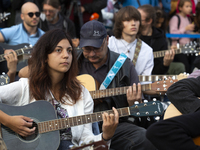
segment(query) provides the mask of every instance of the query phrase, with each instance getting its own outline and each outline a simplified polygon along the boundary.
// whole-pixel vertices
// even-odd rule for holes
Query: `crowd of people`
[[[0,52],[5,60],[0,63],[0,75],[5,72],[10,79],[10,84],[0,86],[0,102],[11,106],[23,106],[43,100],[52,104],[59,119],[91,114],[95,112],[103,112],[101,117],[103,121],[85,124],[60,130],[60,144],[57,149],[61,150],[68,149],[73,145],[79,146],[90,141],[101,141],[112,150],[130,149],[137,150],[168,150],[199,149],[192,139],[200,135],[198,131],[199,104],[200,66],[200,57],[182,54],[176,54],[176,50],[186,45],[192,41],[198,42],[198,38],[194,39],[188,38],[167,38],[165,33],[178,34],[198,34],[200,30],[200,1],[190,0],[157,0],[153,1],[143,0],[132,1],[126,0],[84,0],[74,1],[52,0],[12,1],[1,0],[0,12],[6,11],[11,8],[15,15],[9,18],[16,24],[9,26],[9,21],[1,22],[0,37]],[[144,91],[142,85],[153,81],[140,82],[139,76],[163,75],[178,75],[184,72],[190,73],[190,77],[176,82],[168,89],[166,98],[184,115],[173,118],[158,121],[153,117],[139,117],[134,118],[129,116],[121,117],[118,108],[130,107],[138,103],[144,103],[147,98],[150,102],[154,96],[160,97],[154,90]],[[33,127],[34,119],[28,116],[18,115],[10,115],[0,109],[0,123],[9,128],[22,137],[27,137],[37,132],[37,127]],[[109,96],[102,99],[93,99],[88,90],[77,77],[88,73],[94,79],[98,90],[129,86],[125,95]],[[26,65],[17,70],[18,63],[20,54],[11,48],[3,47],[2,43],[13,46],[25,43],[33,46],[31,53]],[[3,136],[0,140],[0,149],[10,149],[9,141],[2,141]],[[176,9],[170,11],[169,2],[171,6],[175,1]],[[106,111],[112,109],[112,114]],[[161,56],[154,55],[159,52]],[[19,148],[16,143],[15,149]]]

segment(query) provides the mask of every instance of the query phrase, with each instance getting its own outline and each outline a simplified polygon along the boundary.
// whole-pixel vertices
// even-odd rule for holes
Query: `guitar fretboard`
[[[39,133],[43,133],[52,131],[59,130],[63,129],[68,128],[79,125],[90,123],[101,121],[103,120],[102,117],[103,112],[98,112],[96,113],[90,114],[79,116],[67,118],[58,119],[49,121],[46,121],[38,123],[38,129]],[[131,114],[130,113],[129,107],[127,107],[118,109],[117,110],[119,114],[119,117],[127,116]],[[114,112],[111,110],[107,111],[103,111],[106,112],[109,114]]]
[[[29,47],[27,48],[23,48],[16,50],[15,51],[17,55],[18,56],[23,55],[25,52],[25,50],[29,50],[33,49]],[[1,54],[0,57],[0,62],[7,60],[4,58],[4,56],[5,54]]]
[[[162,78],[167,78],[171,77],[173,80],[177,79],[177,75],[152,75],[148,76],[142,75],[137,76],[139,77],[139,81],[141,82],[150,81],[158,81],[164,79]]]
[[[161,51],[153,52],[154,58],[164,57],[166,51],[169,51],[167,50],[163,50],[165,51]],[[175,54],[179,54],[182,53],[182,49],[180,48],[178,49],[173,50],[175,51]]]
[[[126,86],[124,87],[111,88],[107,89],[94,91],[90,91],[90,94],[94,100],[95,99],[101,98],[114,96],[126,94],[127,93],[127,89],[131,86]],[[143,84],[145,85],[141,85],[142,91],[152,90],[151,89],[151,84]]]

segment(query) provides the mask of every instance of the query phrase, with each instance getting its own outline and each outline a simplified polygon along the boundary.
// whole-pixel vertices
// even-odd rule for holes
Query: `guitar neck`
[[[24,54],[25,52],[24,51],[28,49],[31,49],[29,48],[23,48],[19,49],[15,50],[15,51],[18,57],[19,56],[20,56]],[[2,62],[6,60],[4,57],[5,54],[1,54],[0,57],[0,62]]]
[[[171,77],[173,80],[176,79],[177,79],[177,75],[150,75],[148,76],[142,75],[137,76],[139,77],[139,81],[141,82],[150,81],[159,81],[161,79],[162,81],[163,78],[167,78]]]
[[[103,98],[108,97],[122,95],[127,93],[127,89],[131,86],[127,86],[123,87],[111,88],[107,89],[94,91],[90,91],[90,95],[91,95],[93,99]],[[151,90],[151,84],[143,84],[145,85],[141,85],[142,92],[143,91]]]
[[[161,51],[153,52],[154,58],[164,57],[165,56],[165,52],[169,50],[163,50],[165,51]],[[178,49],[173,50],[175,51],[175,54],[179,54],[182,53],[182,49],[180,48]]]
[[[103,112],[99,112],[91,114],[90,114],[79,116],[67,118],[58,119],[49,121],[46,121],[38,123],[38,129],[39,133],[44,133],[52,131],[59,130],[72,127],[75,126],[89,123],[98,122],[103,120],[102,117]],[[130,115],[130,111],[129,107],[127,107],[118,109],[117,110],[119,114],[119,117],[128,116]],[[111,110],[105,112],[109,113],[107,114],[113,113],[115,113]],[[137,110],[137,108],[134,109]]]

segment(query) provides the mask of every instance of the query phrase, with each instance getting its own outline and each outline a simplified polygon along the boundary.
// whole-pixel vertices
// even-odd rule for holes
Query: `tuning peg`
[[[137,101],[135,101],[134,104],[139,104],[139,102]]]
[[[92,141],[89,141],[89,144],[94,143],[94,140],[90,140]]]
[[[147,121],[151,121],[150,117],[147,117]]]
[[[146,103],[149,101],[147,100],[142,101],[145,103]]]
[[[157,101],[157,99],[155,98],[153,98],[153,101]]]
[[[154,119],[158,121],[159,119],[160,121],[160,116],[156,116]]]

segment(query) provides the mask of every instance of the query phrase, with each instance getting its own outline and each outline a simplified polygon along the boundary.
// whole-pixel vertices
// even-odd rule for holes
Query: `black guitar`
[[[0,86],[2,86],[8,84],[9,84],[10,80],[10,79],[7,74],[3,74],[1,75],[0,76]]]
[[[17,45],[9,45],[5,43],[0,43],[0,73],[2,72],[6,72],[8,71],[7,66],[7,62],[5,61],[6,59],[4,57],[4,49],[11,49],[16,50],[14,51],[18,54],[16,55],[21,57],[20,58],[18,57],[19,59],[17,67],[17,71],[18,71],[22,68],[26,66],[27,66],[27,60],[31,55],[32,49],[33,49],[31,45],[26,43],[21,44]]]
[[[0,110],[12,116],[17,115],[23,115],[32,118],[34,121],[33,126],[36,127],[36,132],[32,135],[27,137],[23,137],[17,134],[7,127],[2,125],[2,137],[6,145],[9,150],[55,150],[58,148],[60,140],[59,135],[59,130],[71,127],[94,122],[102,121],[102,112],[98,112],[96,113],[79,116],[67,118],[57,119],[56,114],[54,108],[51,103],[41,100],[29,104],[24,106],[13,106],[7,105],[0,103]],[[120,117],[128,116],[130,115],[138,117],[143,116],[157,116],[163,114],[163,107],[161,103],[157,101],[145,103],[135,105],[128,107],[117,109]],[[108,113],[113,113],[113,111],[109,109]]]

